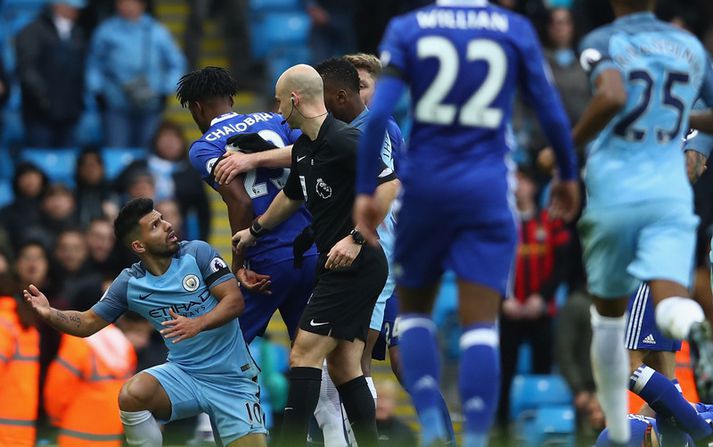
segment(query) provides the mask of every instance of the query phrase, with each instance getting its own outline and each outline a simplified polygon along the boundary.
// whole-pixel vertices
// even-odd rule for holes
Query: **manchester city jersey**
[[[621,73],[627,93],[627,103],[600,133],[589,149],[586,179],[590,207],[617,205],[654,200],[669,199],[692,202],[692,191],[686,175],[684,158],[681,148],[681,140],[688,130],[687,123],[694,102],[702,94],[707,103],[713,96],[713,72],[703,46],[692,34],[656,19],[653,13],[644,12],[622,16],[611,24],[595,30],[582,40],[580,60],[584,69],[589,72],[592,83],[605,70],[614,69]]]
[[[211,294],[211,288],[234,278],[224,261],[210,245],[202,241],[182,241],[166,272],[159,276],[153,275],[139,262],[121,272],[99,302],[91,308],[95,313],[108,322],[113,322],[126,311],[136,312],[149,321],[155,329],[159,331],[166,328],[161,323],[172,319],[169,310],[186,317],[193,318],[206,314],[215,308],[219,301]],[[240,374],[245,377],[254,378],[259,371],[250,354],[241,332],[238,321],[234,319],[222,326],[201,332],[191,338],[174,343],[170,339],[165,341],[169,350],[168,361],[177,364],[189,372],[214,374],[227,372]]]
[[[377,231],[381,245],[389,262],[393,262],[393,251],[396,235],[396,219],[394,211],[395,206],[393,203],[383,222],[377,227]],[[382,166],[382,170],[377,177],[381,178],[395,173],[394,154],[401,150],[401,142],[397,140],[398,146],[393,145],[395,141],[391,134],[387,131],[385,134],[380,155]],[[363,132],[366,123],[369,110],[366,108],[349,124]],[[390,123],[394,120],[390,118]]]
[[[231,112],[215,118],[207,132],[190,147],[189,156],[194,167],[201,175],[205,182],[215,189],[219,188],[213,177],[213,170],[218,161],[226,153],[227,139],[239,134],[255,133],[276,147],[283,147],[293,144],[302,133],[297,130],[292,130],[286,124],[282,124],[282,116],[272,113],[263,113],[241,114]],[[303,206],[298,212],[260,239],[260,243],[248,248],[246,256],[248,261],[265,265],[292,259],[292,242],[311,221],[309,214]],[[290,171],[289,169],[276,169],[261,168],[248,172],[243,176],[245,189],[251,199],[254,216],[263,214],[285,183]],[[316,254],[316,248],[311,248],[307,255]]]

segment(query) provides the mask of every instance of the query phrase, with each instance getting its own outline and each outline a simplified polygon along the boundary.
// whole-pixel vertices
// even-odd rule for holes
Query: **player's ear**
[[[130,243],[131,250],[138,254],[143,254],[146,250],[144,244],[140,241],[139,240],[135,240]]]
[[[344,89],[340,89],[337,94],[337,97],[338,103],[342,104],[347,102],[348,95],[346,91]]]

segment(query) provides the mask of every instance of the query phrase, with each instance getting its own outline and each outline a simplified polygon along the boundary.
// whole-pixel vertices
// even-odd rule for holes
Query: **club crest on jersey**
[[[317,180],[316,187],[316,191],[319,196],[324,199],[329,199],[332,195],[332,189],[323,179],[319,178]]]
[[[200,284],[199,280],[197,276],[193,274],[189,274],[184,277],[182,283],[184,289],[189,292],[193,292],[197,290]]]
[[[224,268],[227,268],[227,265],[224,260],[219,257],[216,257],[212,259],[210,264],[212,272],[216,272]]]
[[[594,67],[602,58],[602,54],[597,50],[593,48],[589,48],[582,51],[580,58],[580,63],[582,67],[586,72],[590,72]]]

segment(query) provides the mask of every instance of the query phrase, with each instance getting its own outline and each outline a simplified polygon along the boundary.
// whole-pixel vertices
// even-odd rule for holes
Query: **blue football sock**
[[[446,440],[449,445],[455,446],[456,442],[455,433],[453,427],[452,422],[447,404],[442,394],[439,393],[439,405],[442,418],[445,422],[446,436]]]
[[[446,427],[450,420],[444,420],[442,409],[443,398],[439,390],[440,378],[440,361],[436,339],[436,327],[428,314],[403,314],[399,320],[399,337],[405,387],[409,393],[421,423],[422,445],[427,445],[438,440],[445,441],[448,437],[448,431]]]
[[[647,366],[641,365],[632,375],[630,379],[630,389],[648,403],[648,404],[661,418],[665,418],[671,425],[690,434],[696,440],[713,435],[713,429],[697,412],[688,402],[679,391],[674,383],[664,376]]]
[[[463,447],[482,447],[487,446],[489,431],[493,424],[497,407],[500,387],[499,339],[494,323],[487,324],[475,324],[465,328],[460,340],[460,347],[462,354],[460,363],[459,384],[462,405],[465,418],[463,443]]]

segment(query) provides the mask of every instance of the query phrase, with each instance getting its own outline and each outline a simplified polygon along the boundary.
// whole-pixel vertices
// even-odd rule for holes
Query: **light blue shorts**
[[[391,271],[391,266],[389,266],[389,273],[386,282],[382,291],[378,298],[373,311],[369,328],[381,332],[386,305],[387,302],[394,292],[396,283],[394,276]]]
[[[254,433],[267,433],[264,424],[264,417],[259,402],[259,387],[256,381],[234,374],[201,374],[189,373],[175,364],[165,363],[143,371],[155,377],[167,393],[172,405],[171,417],[169,421],[159,421],[163,423],[193,416],[203,412],[209,415],[219,446],[227,445],[244,436]]]
[[[578,224],[584,250],[584,257],[590,293],[601,298],[624,298],[634,292],[641,281],[660,280],[669,280],[689,287],[693,265],[696,234],[699,218],[693,213],[692,204],[678,201],[635,204],[624,206],[591,209],[587,208]]]

